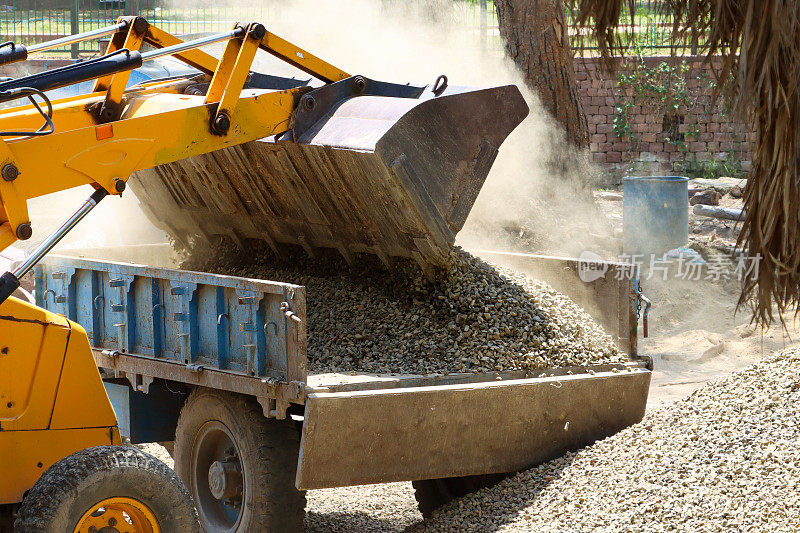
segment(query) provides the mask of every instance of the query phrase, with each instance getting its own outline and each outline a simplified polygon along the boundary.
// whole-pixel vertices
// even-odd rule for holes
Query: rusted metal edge
[[[292,290],[300,291],[302,286],[283,282],[214,274],[169,268],[164,268],[125,262],[91,260],[63,255],[50,255],[42,260],[43,265],[51,262],[68,261],[71,268],[90,270],[107,270],[109,265],[114,267],[115,273],[123,275],[154,277],[164,277],[174,281],[221,286],[237,289],[253,290],[257,289],[266,294],[273,294],[282,295]]]
[[[414,387],[458,385],[530,379],[542,379],[561,376],[580,375],[588,375],[611,372],[621,372],[649,370],[647,361],[633,361],[622,363],[580,366],[558,367],[550,367],[532,370],[485,373],[461,373],[422,375],[382,374],[374,374],[381,380],[364,381],[348,383],[335,383],[327,384],[323,382],[313,386],[306,386],[306,395],[313,393],[326,392],[344,392]],[[332,379],[337,375],[331,374]]]
[[[111,353],[93,348],[93,353],[96,365],[101,368],[114,373],[114,377],[128,377],[131,383],[144,383],[154,378],[158,378],[190,385],[210,388],[254,396],[261,402],[267,416],[285,418],[289,403],[303,404],[304,400],[304,384],[299,382],[280,382],[276,379],[248,376],[211,368],[206,368],[199,365],[188,365],[167,360],[156,360],[151,357],[125,353]]]

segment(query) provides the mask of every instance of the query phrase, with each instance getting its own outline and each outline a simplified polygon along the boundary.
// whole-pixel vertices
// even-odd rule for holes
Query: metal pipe
[[[154,60],[158,58],[175,54],[207,45],[237,37],[243,37],[245,29],[241,27],[229,31],[211,35],[201,38],[154,50],[148,52],[142,53],[142,61]]]
[[[46,91],[98,78],[104,76],[141,67],[142,63],[141,54],[137,51],[130,51],[126,49],[121,49],[104,56],[72,64],[23,77],[0,82],[0,102],[11,101],[20,97],[14,89],[33,88],[42,91]]]
[[[103,189],[97,189],[81,206],[70,218],[65,221],[59,229],[54,232],[44,241],[39,246],[31,255],[12,272],[13,276],[17,279],[21,279],[41,259],[77,225],[108,193]]]
[[[38,44],[32,45],[27,47],[28,54],[36,53],[80,42],[113,34],[127,27],[127,21],[113,25],[72,35]]]

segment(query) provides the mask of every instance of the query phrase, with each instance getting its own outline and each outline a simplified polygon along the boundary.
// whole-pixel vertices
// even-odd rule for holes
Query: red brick
[[[631,147],[630,143],[624,142],[614,142],[613,145],[612,149],[615,151],[623,152],[629,150]]]
[[[589,139],[591,143],[606,143],[607,141],[607,134],[592,134]]]
[[[589,105],[584,107],[584,112],[587,116],[600,114],[599,111],[599,107],[594,105]]]
[[[652,153],[654,153],[658,154],[663,152],[664,150],[664,143],[662,142],[651,142],[650,145],[650,149]]]
[[[692,142],[687,143],[690,151],[696,153],[705,152],[707,149],[707,142],[692,141]]]
[[[596,125],[597,131],[597,133],[613,133],[614,129],[612,123],[608,122],[603,122],[605,123],[599,123]]]
[[[598,109],[598,113],[604,115],[609,116],[613,114],[614,110],[614,108],[610,106],[600,106]]]
[[[609,152],[605,154],[606,158],[605,157],[605,161],[610,163],[621,162],[622,158],[622,156],[621,152],[617,152],[616,151],[612,152]]]
[[[599,151],[602,152],[609,152],[611,151],[613,147],[613,143],[601,143],[599,147]]]

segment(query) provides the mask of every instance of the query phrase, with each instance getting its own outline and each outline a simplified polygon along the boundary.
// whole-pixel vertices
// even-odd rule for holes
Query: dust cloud
[[[472,249],[493,249],[575,256],[585,249],[614,252],[617,245],[608,221],[595,207],[588,189],[600,172],[586,161],[586,155],[572,152],[534,94],[526,87],[511,60],[504,58],[497,38],[489,37],[490,49],[481,48],[476,13],[471,6],[444,0],[418,0],[410,2],[363,0],[299,0],[292,2],[270,2],[248,5],[239,1],[226,9],[253,17],[253,12],[270,15],[264,22],[268,29],[351,73],[400,83],[431,84],[441,74],[447,74],[451,85],[489,86],[513,83],[521,89],[531,109],[529,117],[506,141],[457,243]],[[73,248],[166,242],[167,237],[149,222],[129,190],[123,199],[107,198],[66,240],[64,246]],[[30,211],[37,237],[44,238],[92,191],[86,188],[31,201]],[[264,53],[259,53],[254,70],[306,79],[306,75]],[[208,50],[218,55],[222,47]]]
[[[277,18],[267,24],[270,30],[325,58],[348,72],[396,82],[431,83],[441,74],[446,74],[451,85],[488,86],[515,84],[520,88],[531,110],[529,117],[515,130],[504,144],[457,242],[466,248],[517,251],[576,256],[586,249],[602,253],[610,258],[620,251],[620,245],[607,218],[596,208],[589,188],[601,179],[601,171],[589,163],[588,155],[571,149],[564,139],[562,131],[542,108],[535,94],[527,87],[513,62],[504,56],[498,38],[489,37],[488,50],[481,47],[477,19],[470,18],[475,12],[471,6],[446,0],[420,0],[409,2],[377,2],[373,0],[350,0],[346,2],[301,0],[290,4],[282,3]]]

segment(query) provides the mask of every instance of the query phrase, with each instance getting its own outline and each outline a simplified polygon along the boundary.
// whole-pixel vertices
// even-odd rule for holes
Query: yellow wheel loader
[[[278,251],[282,245],[338,249],[347,260],[360,253],[377,254],[388,266],[394,257],[412,258],[424,269],[443,263],[506,136],[529,112],[516,86],[476,90],[449,86],[444,76],[431,87],[387,83],[349,74],[269,32],[259,23],[236,24],[232,30],[185,42],[136,17],[122,17],[107,27],[29,47],[11,42],[0,45],[0,65],[27,60],[30,55],[77,42],[111,36],[103,56],[18,78],[0,80],[0,250],[34,236],[26,201],[55,192],[89,184],[95,191],[55,233],[45,239],[20,265],[0,277],[0,514],[7,528],[14,520],[19,531],[193,531],[201,527],[188,492],[172,471],[152,457],[121,444],[118,422],[102,381],[86,330],[75,322],[13,296],[24,276],[107,195],[121,195],[130,182],[151,217],[183,245],[224,236],[236,240],[261,239]],[[130,73],[143,63],[171,55],[192,68],[192,73],[129,86]],[[286,78],[250,71],[257,51],[265,51],[314,79]],[[207,530],[281,530],[280,523],[241,525],[241,516],[235,524],[203,522]],[[303,397],[301,389],[274,399],[265,413],[285,419],[287,405]],[[88,82],[91,89],[75,96],[51,100],[49,91]],[[199,49],[215,43],[225,44],[219,59]],[[211,464],[210,480],[219,469],[222,482],[228,473],[218,461]],[[212,482],[211,492],[218,499],[230,491]],[[122,304],[111,304],[113,312],[124,312]]]

